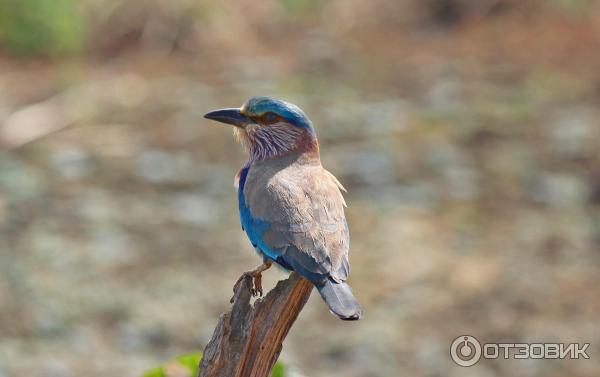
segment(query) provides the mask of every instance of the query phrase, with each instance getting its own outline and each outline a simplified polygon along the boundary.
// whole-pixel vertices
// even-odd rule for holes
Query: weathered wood
[[[305,279],[295,273],[291,273],[289,278],[278,282],[276,286],[263,298],[257,299],[253,306],[250,304],[252,280],[249,276],[238,287],[235,293],[233,307],[230,311],[221,315],[219,321],[211,339],[205,348],[198,377],[268,377],[282,349],[282,343],[294,322],[307,301],[312,291],[313,285]]]

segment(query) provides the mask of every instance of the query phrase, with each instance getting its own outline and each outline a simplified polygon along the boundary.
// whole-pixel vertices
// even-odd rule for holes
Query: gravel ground
[[[237,106],[250,96],[268,93],[297,103],[310,115],[320,136],[323,162],[347,188],[348,215],[352,238],[350,283],[365,309],[364,321],[343,324],[333,318],[314,294],[285,343],[282,360],[304,376],[593,376],[599,374],[600,314],[600,74],[596,68],[600,57],[600,10],[592,6],[584,16],[510,12],[483,22],[468,21],[461,28],[437,29],[405,21],[400,27],[367,4],[326,23],[306,17],[289,21],[301,28],[295,33],[284,27],[283,17],[266,6],[249,9],[248,19],[218,12],[191,43],[198,50],[168,53],[151,46],[120,53],[116,57],[38,60],[0,58],[0,377],[138,376],[145,370],[181,354],[203,349],[221,312],[228,310],[232,285],[240,273],[259,262],[239,226],[233,177],[246,158],[228,129],[202,120],[202,113],[218,107]],[[452,339],[467,333],[484,342],[590,342],[590,360],[484,360],[471,369],[455,366],[448,355]],[[266,288],[286,274],[271,269],[265,276]],[[379,23],[358,17],[363,12],[377,12]],[[323,18],[341,6],[335,2],[319,12]],[[230,21],[231,29],[217,26]]]

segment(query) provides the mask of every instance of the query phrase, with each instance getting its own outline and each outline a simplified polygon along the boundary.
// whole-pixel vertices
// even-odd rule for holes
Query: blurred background
[[[269,0],[265,1],[135,0],[0,0],[0,377],[138,376],[148,369],[178,355],[204,349],[220,314],[228,309],[232,286],[239,275],[259,262],[240,227],[233,178],[246,156],[227,128],[201,118],[204,113],[215,108],[237,106],[253,95],[272,95],[296,103],[312,118],[320,138],[323,163],[348,188],[347,211],[352,237],[350,282],[367,315],[358,323],[344,323],[333,318],[315,293],[286,340],[281,358],[295,376],[599,376],[600,366],[600,3],[592,0]],[[472,368],[459,368],[448,357],[453,338],[468,333],[483,342],[590,342],[590,360],[484,360]],[[264,275],[267,288],[286,275],[272,269]]]

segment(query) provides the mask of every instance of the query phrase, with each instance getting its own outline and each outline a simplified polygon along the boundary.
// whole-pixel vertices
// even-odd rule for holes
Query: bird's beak
[[[242,114],[239,108],[228,108],[226,109],[221,109],[212,111],[205,114],[204,117],[205,118],[213,120],[224,123],[233,125],[237,127],[244,128],[246,124],[253,122],[249,118]]]

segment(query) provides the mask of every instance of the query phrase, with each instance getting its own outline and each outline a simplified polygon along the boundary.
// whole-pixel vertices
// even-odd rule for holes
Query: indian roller
[[[359,320],[363,313],[347,282],[350,269],[348,256],[349,246],[349,231],[344,212],[345,202],[341,192],[346,190],[335,177],[322,167],[316,133],[312,123],[301,109],[290,103],[269,97],[253,97],[239,108],[229,108],[211,111],[203,117],[234,126],[234,135],[249,153],[249,159],[235,177],[241,224],[252,245],[263,259],[263,263],[253,270],[244,273],[236,285],[247,275],[253,278],[252,295],[262,295],[261,274],[275,263],[287,270],[295,271],[314,285],[333,314],[343,320]]]

